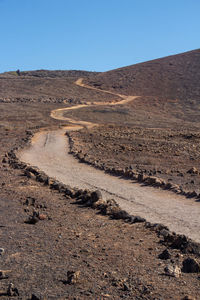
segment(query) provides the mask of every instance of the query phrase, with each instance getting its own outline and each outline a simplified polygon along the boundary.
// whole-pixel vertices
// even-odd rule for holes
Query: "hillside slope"
[[[200,100],[200,49],[167,57],[133,65],[118,69],[98,74],[93,75],[88,82],[90,84],[98,87],[102,89],[108,89],[128,95],[153,96],[168,99]]]
[[[0,74],[0,102],[9,103],[15,102],[16,103],[31,103],[29,102],[38,103],[56,103],[61,104],[74,103],[81,103],[90,99],[93,101],[103,101],[102,93],[97,91],[93,91],[85,89],[74,84],[77,79],[81,77],[83,78],[93,74],[92,72],[71,70],[67,71],[61,71],[37,70],[35,71],[30,71],[20,72],[19,75],[14,71]],[[113,99],[112,95],[106,94],[108,95],[103,95],[105,100],[108,99]]]

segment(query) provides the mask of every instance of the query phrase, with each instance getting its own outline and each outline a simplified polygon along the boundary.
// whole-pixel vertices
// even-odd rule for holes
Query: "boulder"
[[[36,176],[36,180],[39,182],[46,184],[48,184],[48,177],[45,173],[41,172]]]
[[[26,170],[34,174],[35,176],[39,174],[39,171],[37,167],[28,166],[27,165]]]
[[[65,193],[66,186],[58,181],[55,181],[50,184],[50,188],[58,191],[61,192]]]
[[[181,274],[181,269],[177,266],[169,265],[164,268],[165,275],[178,278]]]
[[[19,296],[19,294],[18,290],[14,285],[13,283],[10,283],[7,290],[7,295],[10,297],[14,297]]]
[[[129,214],[125,211],[121,209],[119,208],[121,207],[115,206],[108,206],[108,208],[106,210],[106,214],[107,214],[113,218],[114,219],[121,219],[125,220],[129,218]]]
[[[183,265],[182,270],[184,273],[199,273],[200,271],[200,265],[195,259],[188,257],[190,258],[188,258],[183,261]]]
[[[144,177],[143,180],[146,184],[150,185],[161,186],[163,182],[162,181],[162,180],[156,177],[150,176],[152,177],[146,177],[146,178],[143,176]]]
[[[35,175],[31,172],[26,169],[25,168],[23,175],[24,173],[24,177],[25,176],[28,178],[32,179],[36,179]]]
[[[143,174],[138,174],[138,178],[137,178],[139,182],[143,182],[144,178],[146,179],[147,177]]]
[[[78,282],[80,275],[81,272],[79,271],[68,271],[67,274],[67,279],[66,284],[74,284]]]
[[[73,193],[73,192],[72,188],[68,185],[66,185],[65,191],[65,195],[68,196],[72,197]]]
[[[0,280],[4,279],[8,279],[9,277],[7,273],[9,272],[7,271],[0,270]]]
[[[99,201],[101,198],[102,200],[102,195],[100,191],[98,190],[97,190],[91,193],[91,202],[93,203]]]
[[[197,168],[195,167],[193,167],[187,171],[187,173],[192,174],[199,174],[199,172]]]
[[[98,200],[98,201],[93,203],[92,207],[95,209],[98,209],[103,213],[107,212],[106,211],[106,209],[108,206],[106,201],[102,199]]]
[[[136,223],[141,223],[147,221],[145,219],[139,216],[129,216],[128,219],[129,223],[133,224]]]
[[[0,248],[0,255],[1,257],[4,253],[5,252],[4,248]]]
[[[163,252],[158,255],[158,258],[163,260],[167,260],[167,259],[171,258],[171,256],[168,250],[169,249],[165,249]]]
[[[8,161],[6,157],[5,157],[2,159],[2,163],[7,163]]]

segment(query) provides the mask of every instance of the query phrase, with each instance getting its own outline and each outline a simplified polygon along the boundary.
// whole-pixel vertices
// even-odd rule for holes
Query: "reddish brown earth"
[[[4,154],[14,147],[25,147],[27,136],[25,129],[35,132],[40,128],[56,129],[61,125],[65,125],[65,121],[53,120],[50,116],[51,110],[75,103],[106,101],[112,101],[114,96],[77,86],[72,83],[80,77],[88,76],[87,82],[95,81],[98,76],[107,76],[106,74],[60,73],[26,73],[19,76],[12,74],[1,74],[0,79],[0,130],[1,144],[0,183],[1,189],[0,200],[0,230],[1,234],[0,245],[5,251],[0,257],[1,269],[6,274],[5,279],[0,279],[0,299],[70,299],[181,299],[187,295],[198,299],[200,294],[199,273],[183,273],[177,278],[164,275],[164,267],[170,264],[181,267],[184,259],[190,257],[200,260],[192,254],[184,254],[177,250],[169,248],[171,258],[163,261],[157,257],[166,247],[160,242],[161,238],[142,224],[127,224],[119,220],[112,220],[107,216],[103,216],[90,208],[78,205],[75,200],[67,199],[62,195],[35,181],[24,176],[22,170],[12,169],[4,158]],[[189,61],[188,68],[192,65],[196,75],[190,72],[189,96],[191,103],[184,106],[181,101],[163,100],[172,98],[171,91],[167,94],[154,93],[143,95],[131,88],[123,87],[118,90],[119,93],[136,96],[146,96],[137,99],[130,105],[116,108],[108,107],[67,112],[81,120],[94,121],[105,125],[85,132],[75,134],[76,146],[89,154],[91,158],[115,166],[116,162],[122,166],[133,165],[146,172],[157,171],[156,176],[164,176],[185,185],[189,181],[188,189],[198,186],[199,175],[191,176],[186,173],[186,169],[192,166],[199,168],[199,153],[198,146],[199,132],[198,99],[198,85],[195,81],[198,76],[199,68],[195,70],[199,50],[182,56],[180,66]],[[46,217],[34,225],[24,223],[35,208]],[[18,290],[19,296],[6,295],[7,289],[11,281]],[[67,282],[67,271],[78,272],[77,281],[71,284]],[[170,75],[174,82],[177,78],[173,73],[181,72],[171,64]],[[151,80],[153,86],[160,86],[156,74],[155,81]],[[113,82],[106,79],[108,85],[106,89],[114,90],[109,85]],[[185,92],[175,98],[184,99]],[[173,57],[174,64],[180,58]],[[183,69],[182,76],[186,73],[187,69]],[[131,74],[127,73],[127,80]],[[177,176],[180,172],[184,176]],[[166,83],[166,92],[169,87]],[[33,293],[37,298],[31,297]],[[165,173],[169,168],[169,174]],[[151,128],[156,128],[153,132]]]
[[[91,162],[97,161],[99,165],[112,166],[123,168],[133,168],[146,175],[154,175],[179,185],[186,190],[199,192],[200,176],[199,154],[200,120],[200,50],[193,51],[111,71],[91,76],[82,80],[96,88],[122,94],[139,96],[133,101],[123,106],[99,107],[91,107],[70,111],[65,115],[75,118],[97,123],[103,125],[90,131],[84,130],[76,132],[71,135],[74,140],[74,150],[80,152]],[[186,173],[193,167],[197,169],[197,174]]]
[[[186,191],[190,192],[195,191],[198,195],[200,192],[200,156],[199,147],[200,131],[192,130],[153,129],[137,127],[119,126],[103,126],[94,128],[89,131],[86,129],[76,132],[71,132],[70,135],[73,141],[73,151],[90,163],[94,164],[100,168],[109,168],[113,167],[116,169],[133,170],[141,174],[149,176],[155,176],[173,184],[177,184]],[[190,173],[192,166],[198,170],[197,173]]]
[[[137,95],[157,98],[157,99],[166,101],[179,99],[184,104],[189,103],[189,101],[193,101],[193,106],[200,98],[200,88],[199,84],[200,78],[200,49],[197,50],[150,61],[101,73],[97,74],[93,74],[90,78],[86,80],[89,84],[104,90],[109,90],[127,95]]]
[[[50,104],[54,103],[61,104],[80,104],[91,99],[95,99],[95,101],[102,101],[102,93],[94,90],[85,90],[78,86],[74,85],[74,83],[78,78],[88,76],[89,72],[79,71],[33,71],[31,72],[22,72],[20,76],[19,76],[14,72],[0,74],[0,102],[7,103],[13,102],[20,103],[45,103]],[[108,94],[104,96],[104,99],[113,99],[113,97]]]

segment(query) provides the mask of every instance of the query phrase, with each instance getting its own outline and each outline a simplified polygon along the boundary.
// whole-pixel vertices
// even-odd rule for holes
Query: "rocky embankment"
[[[100,161],[95,160],[94,157],[89,157],[80,149],[79,144],[75,141],[73,137],[73,133],[67,132],[66,134],[69,138],[70,149],[70,153],[80,161],[88,164],[94,167],[104,171],[112,175],[135,180],[146,185],[152,186],[158,188],[171,191],[178,194],[183,195],[189,198],[193,198],[200,199],[200,194],[196,191],[189,191],[185,189],[177,184],[170,182],[166,181],[166,180],[159,177],[146,175],[144,172],[135,170],[131,167],[121,168],[111,167]],[[198,170],[193,166],[187,173],[194,174],[198,174]]]
[[[101,297],[105,299],[109,297],[135,299],[198,299],[199,289],[198,285],[200,268],[200,246],[182,235],[177,235],[161,224],[152,224],[139,217],[128,214],[119,207],[116,202],[111,199],[105,201],[99,191],[86,189],[72,188],[48,176],[37,168],[23,163],[17,158],[17,154],[21,147],[27,146],[33,136],[33,132],[27,130],[25,138],[4,155],[2,165],[3,170],[10,170],[15,176],[12,180],[14,186],[4,179],[4,192],[10,189],[10,195],[4,199],[8,207],[0,225],[6,225],[1,230],[5,239],[2,239],[0,254],[2,261],[2,269],[0,273],[1,291],[2,299],[58,299],[74,297],[92,299]],[[9,202],[12,193],[14,201]],[[13,204],[16,202],[19,212]],[[6,221],[9,214],[11,220]],[[44,279],[44,269],[47,274]],[[18,216],[17,222],[13,217]]]
[[[20,161],[17,156],[18,148],[15,148],[6,153],[2,162],[5,164],[9,164],[12,168],[21,169],[24,175],[41,183],[50,187],[50,189],[55,190],[65,195],[66,199],[73,199],[80,204],[98,210],[102,214],[107,215],[113,219],[121,219],[130,224],[141,222],[144,223],[145,227],[155,231],[161,239],[161,242],[169,247],[181,250],[184,253],[191,253],[200,256],[200,244],[192,241],[184,235],[180,235],[170,231],[167,227],[161,224],[153,224],[138,216],[131,215],[124,210],[121,209],[114,199],[103,200],[100,191],[91,191],[87,189],[83,190],[77,188],[73,188],[58,181],[50,177],[36,167],[27,164]],[[136,174],[133,172],[129,173],[129,171],[110,169],[103,170],[112,174],[112,175],[123,176],[126,178],[131,178],[146,182],[145,179],[140,178],[140,174]],[[162,183],[155,177],[149,177],[146,181],[149,184],[162,187]],[[33,135],[31,131],[26,132],[27,137],[23,139],[23,143],[29,143]],[[35,213],[28,218],[31,223],[32,218],[39,218],[39,214]],[[73,154],[83,161],[79,154],[73,153],[72,149]],[[72,148],[73,143],[70,138],[70,144]],[[164,188],[172,189],[172,187],[167,186]],[[95,168],[99,166],[94,164]]]

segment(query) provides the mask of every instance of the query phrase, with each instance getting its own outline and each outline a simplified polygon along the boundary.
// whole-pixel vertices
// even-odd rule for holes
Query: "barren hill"
[[[146,62],[137,64],[98,74],[90,78],[89,83],[101,89],[108,89],[128,95],[153,96],[168,99],[200,100],[200,49],[196,50]]]

